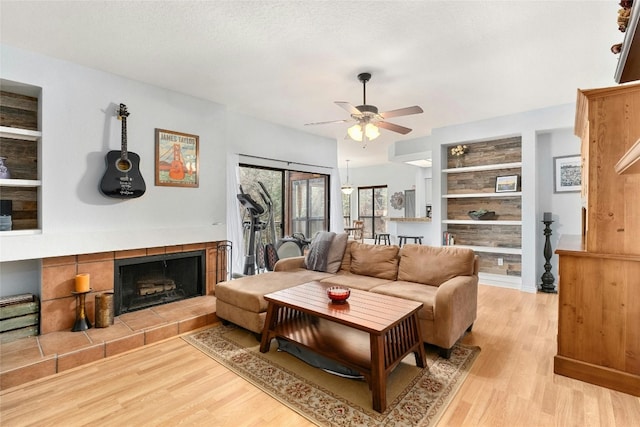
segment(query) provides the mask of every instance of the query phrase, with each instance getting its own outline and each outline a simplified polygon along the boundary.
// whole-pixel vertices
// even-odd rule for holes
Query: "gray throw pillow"
[[[310,248],[305,258],[305,267],[310,270],[325,272],[327,268],[329,249],[336,233],[332,232],[320,231],[314,237],[311,243]]]

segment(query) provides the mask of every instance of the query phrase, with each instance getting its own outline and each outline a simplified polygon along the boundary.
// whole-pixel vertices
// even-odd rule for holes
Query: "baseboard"
[[[512,276],[500,275],[488,273],[479,272],[479,283],[484,285],[488,285],[512,289],[521,290],[522,284],[522,278],[517,276]]]
[[[640,397],[640,375],[638,375],[577,360],[568,358],[564,356],[556,355],[554,358],[554,373],[597,385]]]

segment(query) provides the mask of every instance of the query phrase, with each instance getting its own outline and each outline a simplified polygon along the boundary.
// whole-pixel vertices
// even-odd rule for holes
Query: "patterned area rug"
[[[384,414],[372,410],[371,394],[366,381],[343,378],[313,367],[288,353],[277,350],[278,345],[274,339],[268,354],[259,353],[259,343],[252,333],[237,327],[218,325],[206,330],[183,336],[184,340],[314,423],[321,426],[431,426],[435,425],[467,376],[473,362],[479,353],[480,348],[456,345],[449,360],[439,358],[435,352],[427,351],[427,370],[415,366],[414,354],[410,355],[389,375],[387,389],[388,406]]]

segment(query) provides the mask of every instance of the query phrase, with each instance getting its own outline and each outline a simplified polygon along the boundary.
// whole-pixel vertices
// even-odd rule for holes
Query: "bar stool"
[[[375,236],[374,241],[375,239],[375,244],[383,244],[383,241],[385,245],[390,245],[390,234],[388,233],[377,233]]]
[[[399,242],[399,246],[402,247],[402,245],[408,243],[408,239],[413,239],[413,243],[420,244],[422,244],[422,240],[423,236],[416,236],[402,235],[398,235]]]

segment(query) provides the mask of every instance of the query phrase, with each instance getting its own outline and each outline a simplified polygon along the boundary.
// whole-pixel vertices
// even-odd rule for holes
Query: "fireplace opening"
[[[198,296],[204,295],[205,261],[205,251],[188,252],[123,259],[115,261],[114,272],[115,281],[114,286],[114,311],[116,316],[121,314]]]

